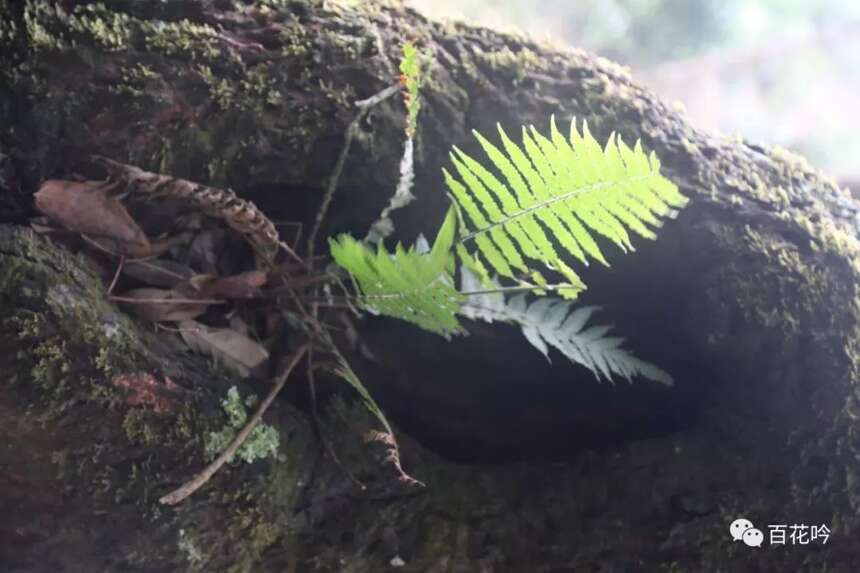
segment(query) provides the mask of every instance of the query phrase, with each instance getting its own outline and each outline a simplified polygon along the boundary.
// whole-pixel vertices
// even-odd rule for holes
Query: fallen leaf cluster
[[[252,203],[237,198],[230,190],[220,190],[148,172],[99,157],[95,163],[109,166],[107,179],[102,181],[80,180],[46,180],[35,194],[36,208],[45,216],[31,222],[37,232],[49,234],[85,255],[104,280],[110,295],[127,313],[160,326],[169,340],[210,357],[246,378],[257,370],[262,374],[273,349],[284,329],[278,313],[271,312],[272,298],[263,291],[280,269],[274,266],[271,246],[279,244],[274,225]]]

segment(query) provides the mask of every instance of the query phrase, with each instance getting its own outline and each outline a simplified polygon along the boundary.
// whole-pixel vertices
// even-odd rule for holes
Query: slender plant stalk
[[[308,261],[313,266],[316,238],[334,195],[348,154],[360,122],[372,107],[389,98],[400,90],[399,84],[395,84],[382,90],[369,98],[356,102],[355,106],[359,108],[358,112],[348,127],[344,136],[344,145],[339,156],[333,172],[330,178],[313,226],[307,240]]]
[[[139,298],[109,295],[110,300],[130,304],[166,304],[170,303],[181,304],[207,304],[211,305],[222,304],[226,304],[227,300],[215,299],[207,299],[203,298],[199,299],[187,298]]]
[[[264,414],[285,384],[290,374],[308,349],[308,344],[300,346],[291,356],[285,368],[275,379],[271,390],[250,419],[224,451],[212,462],[193,478],[175,490],[159,499],[160,503],[168,505],[174,505],[184,500],[205,484],[223,465],[234,457],[238,450],[261,420]]]
[[[316,392],[315,369],[313,361],[313,346],[308,351],[308,365],[307,372],[311,401],[311,409],[315,430],[326,452],[331,459],[362,492],[368,488],[343,464],[330,441],[326,439],[323,434],[319,418],[317,396]]]

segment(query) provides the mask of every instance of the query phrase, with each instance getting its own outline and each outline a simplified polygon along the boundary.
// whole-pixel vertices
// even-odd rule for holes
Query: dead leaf
[[[243,377],[248,377],[251,371],[262,364],[269,356],[265,348],[255,341],[232,329],[211,327],[191,320],[181,322],[179,326],[181,336],[188,346],[199,353],[210,356],[218,362],[234,369]]]
[[[68,229],[88,235],[93,239],[108,243],[107,248],[134,257],[145,257],[151,253],[151,246],[148,238],[128,213],[122,203],[108,194],[106,190],[92,183],[83,183],[61,180],[48,180],[43,183],[35,196],[36,207],[45,215]]]
[[[122,295],[113,298],[118,302],[130,313],[140,318],[154,322],[173,321],[178,322],[197,317],[205,312],[210,303],[190,300],[187,296],[172,290],[153,288],[139,288],[128,291]]]
[[[234,330],[246,336],[250,333],[250,329],[246,322],[242,318],[235,310],[229,315],[229,326]]]
[[[227,277],[219,277],[211,275],[197,275],[189,280],[190,285],[199,293],[201,297],[212,298],[246,299],[259,295],[259,288],[267,283],[267,274],[262,271],[250,271]]]

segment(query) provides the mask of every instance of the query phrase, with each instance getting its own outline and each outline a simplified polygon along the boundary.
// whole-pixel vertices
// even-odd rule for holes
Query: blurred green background
[[[782,145],[806,155],[814,165],[834,174],[844,186],[860,191],[860,0],[497,0],[406,0],[409,4],[431,17],[458,19],[502,29],[518,29],[534,36],[581,47],[629,66],[635,79],[661,94],[665,99],[682,103],[695,124],[759,142]]]

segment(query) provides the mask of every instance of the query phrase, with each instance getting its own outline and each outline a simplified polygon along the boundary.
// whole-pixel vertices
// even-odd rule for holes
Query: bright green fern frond
[[[654,154],[646,155],[638,142],[632,149],[613,133],[603,149],[590,133],[585,123],[580,134],[572,120],[568,139],[559,132],[553,118],[549,139],[532,128],[523,129],[522,145],[515,144],[500,127],[502,150],[476,132],[476,136],[496,174],[457,148],[451,154],[454,172],[444,171],[445,180],[465,220],[461,243],[472,248],[470,268],[484,263],[495,273],[508,278],[530,275],[539,283],[544,280],[528,263],[536,261],[565,276],[570,288],[560,291],[569,299],[586,287],[576,273],[563,262],[556,245],[584,264],[592,259],[607,264],[594,236],[599,235],[612,242],[624,251],[634,250],[628,231],[652,240],[663,219],[688,202],[671,181],[660,175],[660,165]],[[468,251],[458,247],[461,258]]]
[[[649,363],[638,359],[622,347],[623,338],[607,336],[612,326],[594,326],[586,328],[586,324],[597,307],[574,308],[571,302],[553,297],[541,297],[529,304],[525,294],[517,295],[506,301],[501,291],[470,295],[461,308],[461,313],[468,318],[490,322],[505,322],[519,324],[526,339],[548,359],[549,346],[554,347],[573,362],[583,365],[594,373],[598,379],[612,380],[612,376],[619,376],[631,381],[634,376],[639,376],[668,385],[672,385],[672,378],[668,373]],[[481,285],[477,277],[465,267],[461,269],[463,290],[480,290]]]
[[[455,288],[452,276],[453,268],[453,245],[456,227],[456,213],[451,208],[429,252],[413,247],[406,249],[399,244],[392,255],[381,246],[375,251],[369,248],[363,243],[347,235],[329,241],[332,256],[337,264],[349,272],[359,292],[359,304],[370,311],[409,321],[425,329],[445,335],[461,331],[456,315],[464,298]]]

